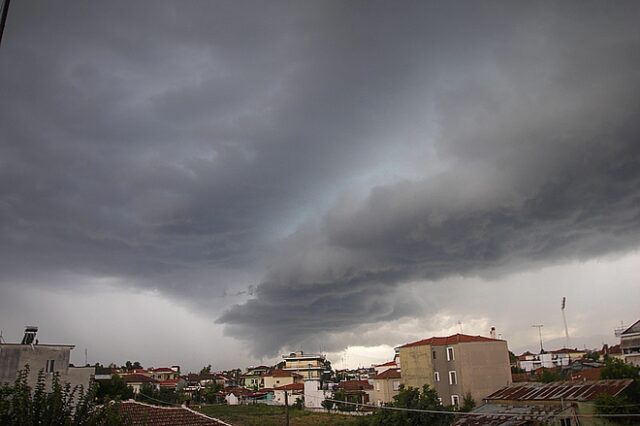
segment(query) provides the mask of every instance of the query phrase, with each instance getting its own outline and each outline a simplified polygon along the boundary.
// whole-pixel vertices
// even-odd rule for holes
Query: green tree
[[[109,380],[103,380],[97,381],[96,397],[100,403],[106,403],[113,400],[118,401],[132,399],[134,396],[133,389],[125,383],[121,376],[113,375]]]
[[[624,363],[621,359],[610,358],[605,361],[605,366],[601,369],[600,379],[632,379],[633,381],[629,387],[621,394],[614,396],[603,394],[598,396],[596,400],[596,409],[598,413],[605,414],[627,414],[632,412],[636,412],[636,408],[640,405],[640,368],[633,365]],[[633,424],[638,420],[633,418],[616,417],[610,419],[621,424]]]
[[[443,413],[429,413],[413,411],[402,411],[381,409],[370,417],[370,425],[408,426],[413,425],[422,425],[445,426],[449,425],[454,421],[454,416],[448,412],[452,409],[443,407],[439,400],[437,392],[425,384],[422,389],[409,387],[405,389],[402,385],[399,392],[394,398],[394,401],[386,406],[419,410],[439,411]]]
[[[205,367],[204,367],[200,370],[199,375],[204,375],[211,374],[212,367],[213,366],[209,365]]]
[[[326,399],[321,402],[322,407],[326,409],[329,413],[333,408],[334,406],[334,402],[330,399]]]
[[[595,361],[599,361],[600,357],[600,355],[598,351],[594,351],[590,350],[584,355],[584,358],[590,360]]]
[[[46,377],[41,370],[38,375],[36,384],[33,390],[28,384],[29,369],[27,365],[24,370],[19,371],[14,384],[6,384],[0,387],[0,424],[31,425],[104,426],[126,425],[130,423],[121,413],[119,404],[96,405],[96,395],[97,385],[93,382],[86,391],[81,385],[73,388],[68,384],[61,383],[58,374],[54,375],[51,381],[50,391],[46,390]]]
[[[476,403],[472,396],[470,392],[466,392],[468,394],[464,395],[462,404],[460,408],[460,411],[465,412],[469,412],[473,410],[476,406]]]
[[[548,383],[562,380],[562,377],[560,373],[556,371],[545,368],[542,369],[542,373],[540,376],[540,381],[544,383]]]
[[[628,378],[636,380],[640,379],[640,368],[633,365],[624,363],[622,360],[613,358],[607,360],[604,367],[602,368],[600,376],[601,379],[623,379]]]
[[[217,383],[213,382],[214,383],[207,384],[201,391],[201,396],[204,401],[208,403],[213,403],[217,402],[217,393],[221,391],[223,387]]]

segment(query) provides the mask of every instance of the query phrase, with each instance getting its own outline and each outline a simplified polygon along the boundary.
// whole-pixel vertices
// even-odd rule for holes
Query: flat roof
[[[76,345],[64,344],[45,344],[41,343],[35,344],[36,343],[32,344],[10,343],[0,343],[0,346],[9,346],[38,347],[63,347],[74,348],[75,346]]]

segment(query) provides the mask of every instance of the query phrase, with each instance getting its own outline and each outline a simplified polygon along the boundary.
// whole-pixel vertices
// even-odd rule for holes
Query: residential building
[[[257,367],[249,367],[246,373],[242,375],[241,379],[243,383],[244,387],[254,389],[259,389],[264,387],[264,383],[263,376],[269,371],[269,367],[263,366],[259,366]]]
[[[625,363],[634,364],[632,365],[640,366],[640,320],[639,320],[620,334],[622,354]]]
[[[180,376],[180,366],[173,366],[169,367],[153,368],[149,369],[149,374],[150,372],[152,378],[158,381],[164,381],[176,379]]]
[[[398,395],[401,382],[401,374],[399,369],[395,368],[385,369],[384,371],[373,378],[373,385],[372,402],[379,406],[392,402],[394,396]]]
[[[121,376],[123,380],[126,384],[132,388],[134,394],[140,393],[144,385],[149,385],[156,389],[159,389],[159,385],[158,381],[147,375],[141,374],[127,374]]]
[[[602,361],[606,358],[617,359],[624,360],[622,349],[620,344],[615,345],[611,346],[604,344],[602,348],[599,352],[600,358]]]
[[[305,379],[322,379],[323,373],[325,372],[326,356],[319,354],[306,354],[302,351],[293,352],[288,355],[283,355],[282,357],[285,363],[283,370],[295,372],[300,375]]]
[[[272,389],[274,393],[273,403],[277,405],[285,405],[285,392],[287,393],[288,405],[294,405],[297,398],[303,398],[304,394],[304,390],[305,386],[304,383],[299,382],[276,387]]]
[[[39,372],[42,371],[45,375],[45,382],[47,387],[51,386],[53,376],[58,374],[62,383],[68,383],[73,387],[81,385],[87,390],[91,380],[95,373],[95,367],[70,367],[70,358],[71,350],[76,346],[65,344],[42,344],[36,339],[37,327],[29,326],[25,328],[25,333],[21,343],[0,343],[0,384],[14,382],[19,370],[24,370],[28,364],[29,374],[26,382],[33,388],[37,382]]]
[[[386,362],[386,363],[376,365],[372,365],[373,369],[375,370],[375,374],[378,375],[389,369],[397,369],[399,368],[397,363],[395,359],[394,360]]]
[[[536,370],[540,368],[552,369],[558,367],[566,367],[576,360],[582,359],[587,351],[575,349],[563,348],[556,350],[547,352],[547,351],[536,354],[526,352],[518,357],[518,366],[523,369],[528,373]]]
[[[264,388],[274,388],[290,384],[301,383],[303,379],[302,375],[298,374],[294,372],[280,369],[276,369],[271,372],[264,375],[263,378]]]
[[[602,394],[616,396],[622,393],[634,382],[630,378],[622,380],[604,380],[577,382],[525,383],[514,384],[503,388],[486,397],[483,405],[473,411],[474,415],[461,417],[456,420],[453,426],[481,426],[485,425],[498,426],[536,426],[540,425],[567,426],[582,426],[612,424],[605,419],[588,417],[595,412],[595,399]]]
[[[345,394],[347,402],[362,404],[369,404],[373,396],[373,386],[366,380],[347,380],[337,384],[334,389],[343,391]]]
[[[478,402],[488,395],[512,382],[507,342],[503,340],[479,336],[457,334],[446,337],[435,337],[399,346],[401,369],[401,383],[407,386],[420,388],[426,384],[435,388],[444,405],[458,406],[466,394],[470,393],[474,400]]]

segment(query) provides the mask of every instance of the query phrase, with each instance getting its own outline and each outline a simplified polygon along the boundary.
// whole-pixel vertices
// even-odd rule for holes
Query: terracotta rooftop
[[[342,389],[347,391],[364,390],[369,390],[374,388],[368,381],[364,380],[348,380],[339,383],[335,388]]]
[[[277,370],[274,370],[270,373],[266,374],[266,376],[277,377],[293,377],[297,376],[298,377],[302,377],[301,375],[294,372],[280,369],[275,369]]]
[[[127,374],[129,375],[125,375],[121,376],[121,377],[125,383],[149,383],[156,382],[156,380],[148,376],[141,374]]]
[[[277,390],[296,390],[303,391],[304,389],[304,383],[296,383],[292,384],[289,384],[281,386],[275,387],[272,389]]]
[[[399,370],[391,368],[375,376],[374,379],[397,379],[401,378],[401,374]]]
[[[556,382],[546,383],[530,382],[513,384],[501,389],[486,397],[485,400],[493,401],[500,400],[537,401],[563,400],[568,401],[592,401],[600,394],[604,393],[615,397],[633,383],[633,379],[622,379],[620,380],[605,380],[574,382]]]
[[[480,342],[504,342],[504,340],[494,339],[481,336],[474,336],[462,334],[455,334],[450,336],[444,337],[433,337],[426,339],[410,343],[400,346],[401,348],[430,345],[433,346],[440,346],[463,343]]]
[[[130,400],[121,403],[120,406],[121,413],[129,419],[132,426],[188,426],[219,426],[228,424],[200,413],[196,412],[185,407],[163,407],[151,405],[135,401]]]
[[[382,364],[375,365],[375,367],[382,367],[391,366],[395,366],[397,365],[396,361],[392,360]]]

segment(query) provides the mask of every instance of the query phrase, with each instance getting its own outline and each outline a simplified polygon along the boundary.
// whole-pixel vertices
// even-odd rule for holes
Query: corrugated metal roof
[[[516,400],[520,401],[535,400],[553,400],[580,401],[589,401],[593,400],[600,394],[604,393],[612,396],[616,396],[630,385],[634,381],[630,379],[623,379],[619,380],[603,380],[579,382],[567,382],[535,383],[531,382],[514,384],[501,389],[485,398],[487,400]]]

